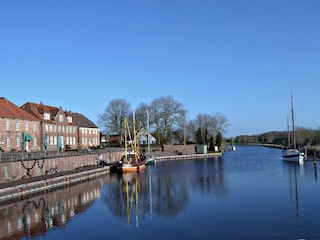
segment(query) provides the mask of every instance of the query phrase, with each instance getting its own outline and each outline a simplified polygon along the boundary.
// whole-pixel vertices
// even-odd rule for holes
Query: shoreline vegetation
[[[300,151],[305,153],[305,160],[320,160],[320,145],[316,145],[312,146],[313,145],[309,146],[300,147]],[[277,144],[259,143],[239,143],[235,145],[241,145],[245,146],[246,145],[257,146],[261,146],[275,148],[281,149],[286,147],[282,146],[284,145]]]

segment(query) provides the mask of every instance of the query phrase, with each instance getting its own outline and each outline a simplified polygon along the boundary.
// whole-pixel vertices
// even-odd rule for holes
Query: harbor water
[[[125,174],[112,173],[100,178],[12,203],[0,206],[0,215],[1,239],[128,239],[133,240],[156,239],[236,239],[283,240],[320,239],[320,184],[318,180],[319,163],[309,160],[304,165],[282,162],[280,149],[257,146],[237,146],[235,151],[225,152],[222,157],[216,158],[167,161],[157,162],[155,166],[149,166],[145,172]]]

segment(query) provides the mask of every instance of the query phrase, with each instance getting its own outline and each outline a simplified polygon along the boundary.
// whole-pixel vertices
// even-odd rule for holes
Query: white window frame
[[[20,147],[20,137],[18,135],[16,138],[16,147]]]
[[[45,112],[44,115],[44,119],[46,120],[50,120],[50,113]]]
[[[10,120],[6,120],[6,131],[10,131]]]
[[[6,147],[9,148],[10,148],[11,143],[10,138],[8,135],[6,138]]]

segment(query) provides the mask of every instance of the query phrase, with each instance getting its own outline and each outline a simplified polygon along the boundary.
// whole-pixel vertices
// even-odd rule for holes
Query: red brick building
[[[65,111],[61,108],[45,105],[41,101],[40,104],[27,102],[20,108],[24,109],[39,119],[41,123],[41,133],[43,146],[47,148],[47,150],[84,149],[100,145],[100,129],[87,118],[81,114],[77,113],[69,112]]]
[[[19,151],[23,150],[30,151],[37,151],[41,150],[41,132],[40,127],[41,123],[39,119],[33,115],[4,98],[0,98],[0,146],[3,151]]]

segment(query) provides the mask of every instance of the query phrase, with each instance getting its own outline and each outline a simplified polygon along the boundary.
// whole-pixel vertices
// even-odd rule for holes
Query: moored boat
[[[127,120],[126,117],[124,121],[125,137],[125,150],[123,154],[122,159],[118,162],[116,167],[117,171],[122,172],[135,172],[142,171],[146,169],[145,159],[146,158],[138,154],[138,152],[135,139],[135,121],[133,117],[134,141],[131,141],[131,139],[127,139],[128,137],[131,138],[129,127],[129,125]],[[131,144],[130,148],[131,148],[129,152],[129,148],[128,144]]]
[[[291,93],[291,103],[292,121],[292,127],[293,143],[291,147],[290,140],[290,129],[289,118],[288,121],[288,147],[282,150],[282,156],[284,161],[299,162],[297,163],[303,164],[304,160],[304,153],[300,152],[296,147],[295,131],[294,124],[294,112],[293,97]]]
[[[303,153],[296,149],[290,148],[288,149],[284,149],[282,150],[282,154],[283,160],[288,161],[290,161],[302,163],[304,160],[304,153]]]
[[[145,164],[148,165],[155,165],[155,158],[153,156],[149,155],[147,155],[146,158]]]

